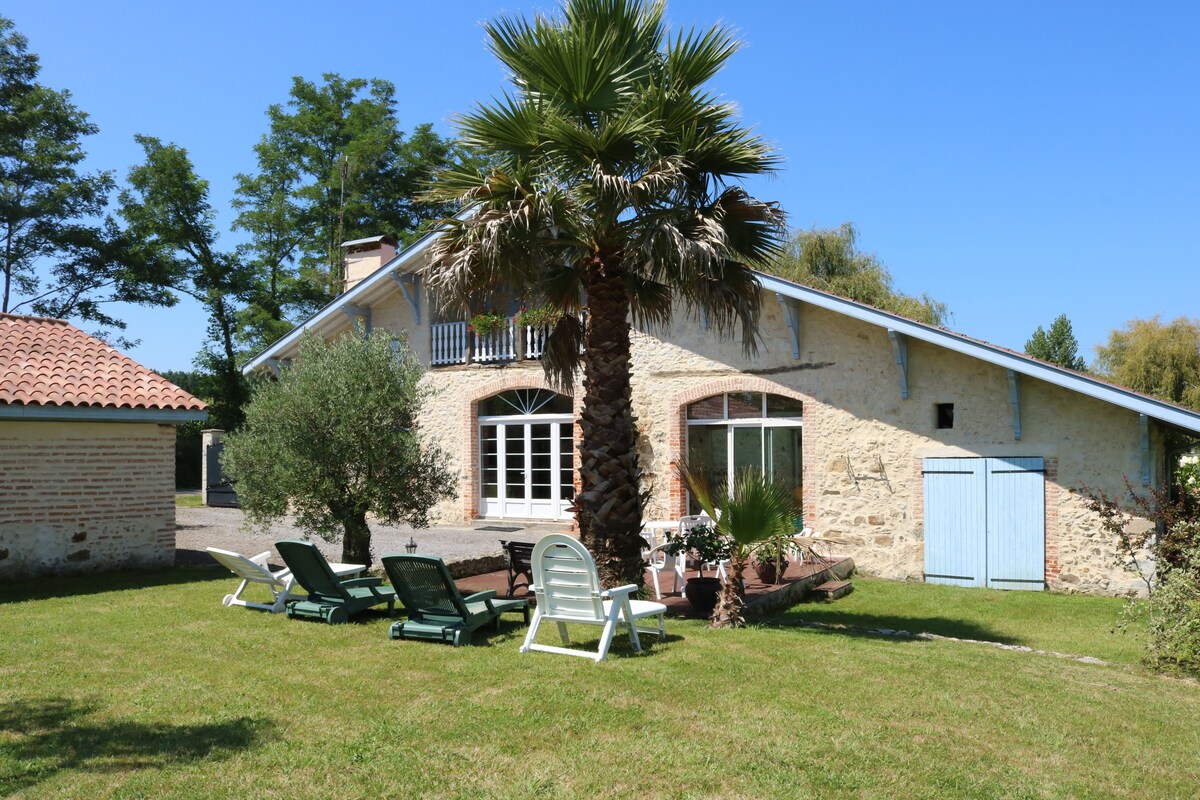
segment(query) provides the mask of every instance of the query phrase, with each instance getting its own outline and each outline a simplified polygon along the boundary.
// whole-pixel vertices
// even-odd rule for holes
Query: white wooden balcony
[[[550,331],[550,326],[527,327],[517,326],[509,319],[507,326],[484,335],[472,334],[466,321],[438,323],[431,325],[431,367],[471,363],[494,363],[524,359],[539,359],[543,356]]]

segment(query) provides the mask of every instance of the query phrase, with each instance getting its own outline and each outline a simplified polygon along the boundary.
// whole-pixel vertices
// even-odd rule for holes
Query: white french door
[[[535,415],[480,417],[479,436],[481,510],[484,516],[535,519],[565,519],[574,497],[573,446],[573,418],[569,415]]]

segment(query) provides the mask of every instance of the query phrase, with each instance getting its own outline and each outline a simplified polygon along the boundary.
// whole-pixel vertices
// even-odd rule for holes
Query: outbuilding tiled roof
[[[0,405],[47,406],[90,408],[117,408],[203,411],[208,407],[197,398],[104,343],[63,320],[0,313]]]

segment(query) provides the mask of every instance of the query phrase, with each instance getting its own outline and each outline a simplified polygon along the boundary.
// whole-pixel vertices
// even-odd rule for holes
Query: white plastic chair
[[[533,650],[590,658],[599,663],[606,657],[618,625],[629,628],[631,646],[636,653],[642,651],[638,633],[654,633],[662,641],[665,636],[664,617],[666,606],[656,602],[630,599],[637,587],[632,584],[608,590],[601,590],[594,559],[581,543],[564,534],[550,534],[537,541],[532,556],[533,580],[537,606],[525,641],[519,651],[523,653]],[[542,621],[555,621],[563,645],[570,644],[566,623],[600,626],[604,629],[596,653],[535,643]],[[637,620],[652,616],[658,616],[658,629],[637,628]]]
[[[206,551],[216,560],[243,580],[235,592],[223,597],[223,606],[244,606],[279,613],[284,612],[286,601],[295,581],[288,569],[272,572],[266,565],[272,551],[265,551],[249,558],[235,552],[209,547]],[[242,599],[241,594],[252,584],[265,585],[272,593],[275,601],[271,604],[258,603]]]
[[[667,552],[668,545],[664,543],[652,548],[648,555],[648,568],[652,575],[656,599],[661,601],[662,597],[660,585],[660,574],[669,573],[673,576],[671,592],[678,591],[682,594],[685,581],[685,558],[684,554],[676,555]]]

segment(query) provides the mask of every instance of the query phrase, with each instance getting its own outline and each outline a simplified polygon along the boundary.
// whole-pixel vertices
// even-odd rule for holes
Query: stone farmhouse
[[[746,359],[740,341],[719,339],[700,319],[679,314],[668,331],[633,331],[634,396],[649,518],[674,518],[688,511],[688,497],[671,467],[678,461],[701,466],[718,479],[752,466],[791,486],[802,501],[804,524],[845,541],[860,570],[883,576],[969,586],[1121,594],[1137,591],[1142,581],[1117,566],[1114,543],[1103,535],[1079,494],[1084,485],[1121,495],[1126,476],[1136,486],[1162,483],[1167,461],[1163,432],[1169,429],[1200,435],[1200,414],[1000,347],[761,273],[764,308],[757,357]],[[346,293],[245,365],[245,372],[279,368],[294,356],[303,330],[330,338],[355,328],[401,331],[429,368],[425,379],[436,393],[423,416],[424,432],[451,453],[459,474],[458,499],[435,510],[442,521],[566,519],[576,485],[574,444],[580,399],[557,394],[545,381],[539,359],[545,331],[512,325],[483,337],[471,333],[465,320],[439,317],[418,274],[433,236],[398,253],[389,236],[348,242]],[[510,316],[521,307],[515,298],[493,298],[491,309]]]
[[[0,313],[0,579],[124,568],[172,566],[175,555],[175,424],[208,417],[205,403],[81,330],[61,320]]]

